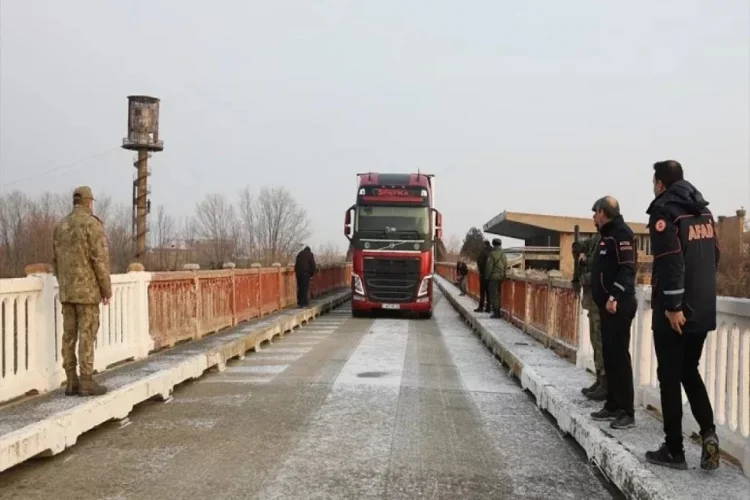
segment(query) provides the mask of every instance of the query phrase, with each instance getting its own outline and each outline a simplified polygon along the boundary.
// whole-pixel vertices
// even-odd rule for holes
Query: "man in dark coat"
[[[461,291],[460,296],[466,296],[467,292],[468,267],[465,262],[459,261],[457,264],[457,273],[458,285]]]
[[[685,179],[683,169],[679,162],[668,160],[655,163],[653,179],[655,199],[648,208],[651,248],[654,255],[652,267],[652,316],[651,321],[666,438],[660,448],[646,453],[646,459],[652,463],[682,470],[689,469],[684,454],[682,422],[683,418],[682,387],[686,393],[694,417],[699,426],[702,442],[701,469],[714,470],[719,467],[720,459],[719,439],[716,432],[713,409],[699,367],[707,336],[717,328],[716,316],[717,306],[716,275],[720,255],[712,214],[700,191]]]
[[[316,274],[316,265],[314,256],[309,246],[305,246],[303,250],[297,254],[295,265],[295,272],[297,284],[297,301],[298,307],[307,307],[309,303],[310,280]]]
[[[473,311],[476,312],[491,312],[488,289],[489,291],[489,282],[485,277],[485,272],[488,258],[492,249],[489,241],[485,239],[483,248],[477,258],[477,263],[478,273],[480,280],[480,288],[479,307]]]

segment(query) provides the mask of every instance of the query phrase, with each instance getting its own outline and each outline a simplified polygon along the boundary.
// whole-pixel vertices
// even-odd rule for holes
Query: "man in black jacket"
[[[629,351],[632,322],[637,310],[637,301],[635,295],[635,278],[637,262],[637,252],[634,234],[621,215],[619,204],[613,197],[607,196],[597,201],[592,208],[595,223],[599,229],[601,240],[592,265],[591,291],[594,302],[599,307],[601,322],[601,332],[605,370],[608,376],[608,390],[606,402],[603,409],[590,415],[596,420],[612,420],[610,426],[614,429],[628,429],[635,426],[634,411],[634,388],[631,357]]]
[[[303,250],[297,254],[295,265],[295,272],[297,284],[297,299],[298,307],[307,307],[309,304],[309,297],[310,281],[316,272],[316,265],[314,256],[309,246],[305,246]]]
[[[465,296],[467,293],[468,265],[460,259],[457,263],[457,275],[458,285],[461,291],[460,296]]]
[[[479,306],[473,312],[485,312],[490,313],[491,311],[489,299],[489,281],[485,277],[485,272],[487,264],[487,260],[491,251],[491,246],[489,241],[485,239],[484,245],[477,258],[477,265],[480,282],[480,289]]]
[[[713,218],[701,193],[684,179],[681,165],[675,161],[664,161],[654,164],[653,184],[656,197],[648,209],[651,246],[654,257],[652,268],[652,325],[666,441],[658,450],[646,452],[646,457],[649,462],[678,469],[687,469],[683,445],[681,384],[685,390],[694,416],[700,427],[702,439],[701,469],[713,470],[719,467],[719,442],[715,430],[712,407],[703,381],[699,372],[699,363],[707,333],[716,329],[716,274],[719,256]]]

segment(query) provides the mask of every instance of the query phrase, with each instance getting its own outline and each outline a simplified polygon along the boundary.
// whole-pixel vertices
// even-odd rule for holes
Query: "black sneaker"
[[[608,393],[607,389],[605,385],[600,385],[596,390],[586,393],[585,397],[593,401],[606,401]]]
[[[599,386],[600,382],[597,380],[594,384],[589,387],[588,387],[581,389],[581,393],[585,395],[596,390]]]
[[[673,455],[669,452],[667,445],[664,442],[657,451],[647,451],[645,455],[648,462],[657,465],[664,466],[679,470],[687,470],[688,466],[685,459],[684,453]]]
[[[609,425],[613,429],[620,430],[624,430],[631,429],[635,427],[635,418],[623,412],[619,412],[617,418]]]
[[[615,420],[619,415],[619,411],[611,411],[604,408],[596,412],[591,413],[592,419],[596,421],[604,421]]]
[[[702,451],[700,465],[703,470],[714,470],[718,469],[720,462],[720,450],[718,437],[714,431],[709,431],[703,436],[702,443]]]
[[[481,307],[479,307],[475,309],[474,308],[474,312],[480,313],[484,311],[485,310]]]

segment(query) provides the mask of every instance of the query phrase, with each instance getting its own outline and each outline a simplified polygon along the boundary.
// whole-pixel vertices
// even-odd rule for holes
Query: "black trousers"
[[[634,416],[634,386],[631,356],[629,350],[631,335],[631,327],[637,308],[637,301],[634,295],[622,299],[617,305],[617,310],[615,314],[609,313],[606,308],[600,307],[602,345],[605,371],[607,375],[607,397],[605,408],[610,411],[620,410],[632,417]]]
[[[684,387],[693,414],[700,427],[702,436],[708,431],[715,430],[713,410],[703,381],[699,372],[699,362],[708,332],[685,332],[681,335],[674,331],[663,314],[655,314],[652,322],[654,345],[658,363],[657,374],[659,379],[666,444],[672,454],[684,453],[682,426],[682,403],[681,386]]]
[[[479,304],[478,309],[483,309],[486,307],[487,312],[490,310],[489,295],[489,280],[485,279],[480,279],[480,291]]]
[[[296,273],[297,289],[297,304],[300,306],[309,306],[310,275],[306,273]]]
[[[499,316],[501,313],[501,288],[502,280],[488,280],[488,296],[490,305],[494,314]]]

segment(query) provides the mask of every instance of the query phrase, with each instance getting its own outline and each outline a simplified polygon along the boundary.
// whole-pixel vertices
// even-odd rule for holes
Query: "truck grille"
[[[364,258],[364,276],[365,288],[368,299],[373,301],[390,303],[409,302],[415,300],[420,282],[420,258]]]

